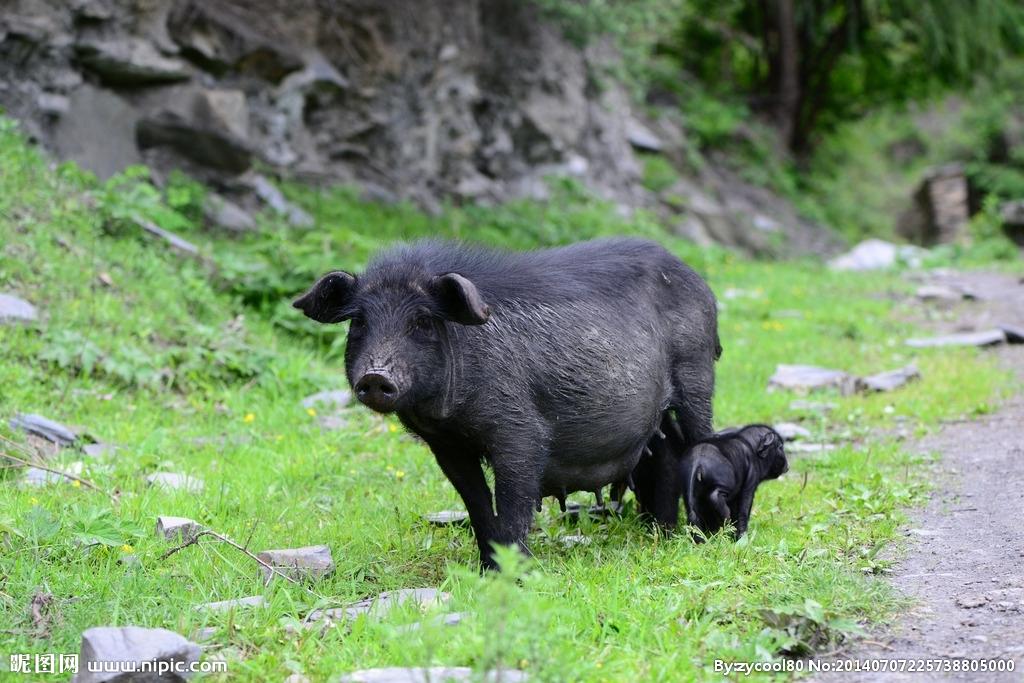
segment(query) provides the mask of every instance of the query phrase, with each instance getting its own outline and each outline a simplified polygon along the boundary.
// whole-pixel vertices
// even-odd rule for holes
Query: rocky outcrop
[[[656,208],[678,232],[699,241],[725,243],[751,251],[778,250],[809,251],[829,246],[822,231],[800,219],[786,203],[713,168],[675,189],[686,206],[643,189],[638,154],[671,154],[681,126],[639,116],[624,89],[609,76],[618,58],[607,42],[595,41],[583,49],[565,39],[558,28],[543,21],[534,4],[517,0],[346,0],[330,3],[313,0],[77,0],[8,0],[0,20],[0,105],[23,122],[27,132],[60,157],[71,159],[105,177],[135,162],[151,165],[158,180],[172,169],[181,169],[220,190],[224,200],[207,214],[210,222],[235,231],[253,224],[233,208],[252,208],[253,196],[270,205],[254,166],[305,181],[357,184],[376,201],[410,200],[431,211],[445,200],[491,203],[518,197],[547,197],[546,175],[566,175],[580,180],[601,196],[630,207]],[[274,210],[297,225],[309,225],[308,216],[275,206]]]
[[[914,195],[912,206],[902,214],[898,222],[898,228],[901,235],[916,243],[929,246],[939,244],[962,242],[967,238],[967,230],[970,213],[968,180],[961,164],[953,163],[933,169],[927,173]]]

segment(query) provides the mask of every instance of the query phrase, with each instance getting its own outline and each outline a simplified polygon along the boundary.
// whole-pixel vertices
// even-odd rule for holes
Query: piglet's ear
[[[431,288],[446,318],[464,325],[480,325],[485,323],[490,315],[490,308],[484,301],[479,291],[472,281],[456,273],[449,273],[434,278],[431,282]]]
[[[780,441],[780,437],[774,430],[770,430],[762,437],[758,445],[757,450],[759,457],[767,457],[771,451]]]
[[[334,271],[324,276],[312,286],[310,290],[293,302],[293,307],[302,310],[307,317],[322,323],[334,323],[342,321],[350,317],[342,313],[348,306],[356,286],[356,277],[346,272],[340,271]]]

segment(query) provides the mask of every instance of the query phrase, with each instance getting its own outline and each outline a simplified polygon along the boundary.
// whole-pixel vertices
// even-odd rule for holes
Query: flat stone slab
[[[424,519],[430,523],[437,526],[446,526],[457,525],[464,526],[469,524],[469,517],[468,512],[459,510],[445,510],[424,515]]]
[[[193,520],[187,518],[171,516],[158,516],[156,526],[156,535],[172,541],[186,541],[202,531],[203,527]]]
[[[784,441],[793,441],[798,439],[809,438],[811,435],[810,431],[803,427],[794,423],[788,422],[776,423],[773,427],[778,434],[782,437]]]
[[[575,534],[573,535],[564,535],[559,538],[559,542],[566,548],[571,548],[580,545],[589,545],[592,541],[590,538],[581,534]]]
[[[83,446],[82,451],[87,457],[95,459],[102,458],[115,453],[119,447],[111,444],[99,443],[91,443]]]
[[[12,429],[23,431],[43,438],[60,446],[71,446],[77,441],[78,435],[67,426],[36,414],[19,414],[9,420],[9,424]]]
[[[42,486],[50,484],[65,483],[70,484],[75,480],[70,477],[36,467],[28,467],[21,481],[23,485],[30,486]],[[75,476],[80,476],[84,470],[84,463],[80,461],[76,461],[56,468]]]
[[[301,404],[305,408],[343,408],[349,405],[351,401],[351,392],[344,390],[329,390],[313,394],[303,399]]]
[[[323,545],[301,547],[302,548],[269,550],[258,553],[259,559],[272,566],[283,574],[297,581],[314,580],[328,576],[334,571],[335,567],[329,546]],[[276,574],[262,565],[260,569],[265,581],[270,581]]]
[[[204,484],[202,480],[185,474],[165,472],[157,472],[147,476],[146,481],[151,486],[157,486],[173,490],[184,490],[195,493],[200,493],[204,488]]]
[[[978,298],[976,294],[966,289],[958,287],[943,285],[921,285],[916,291],[915,296],[922,301],[951,301],[974,300]]]
[[[0,293],[0,324],[9,323],[26,323],[36,321],[38,316],[35,306],[28,302],[12,295]]]
[[[926,338],[907,339],[906,345],[916,348],[926,348],[956,346],[965,346],[982,347],[1000,344],[1006,342],[1006,334],[1001,328],[976,332],[962,333]]]
[[[838,390],[841,394],[846,395],[854,393],[857,386],[856,378],[844,371],[808,365],[793,365],[779,364],[769,381],[769,388],[779,388],[789,390],[810,391],[833,388]]]
[[[482,678],[469,667],[431,667],[421,668],[387,667],[361,670],[344,675],[336,679],[336,683],[459,683],[484,680],[488,683],[521,683],[529,679],[525,671],[512,669],[489,670],[483,674]]]
[[[133,662],[139,665],[145,662],[178,662],[177,666],[186,666],[199,661],[201,651],[199,646],[177,633],[163,629],[154,629],[129,626],[125,627],[97,627],[86,630],[82,635],[78,673],[72,678],[73,683],[96,683],[156,680],[155,676],[141,674],[130,675],[120,671],[89,671],[91,663],[98,669],[104,668],[101,662]],[[159,680],[180,680],[175,677]]]
[[[395,630],[400,633],[407,633],[416,631],[420,629],[425,625],[440,626],[457,626],[472,615],[468,612],[459,612],[455,613],[446,613],[430,619],[425,622],[417,622],[397,627]]]
[[[867,390],[881,392],[891,391],[900,387],[912,381],[920,378],[921,374],[919,370],[913,365],[909,365],[902,368],[865,377],[861,381],[863,387]]]
[[[266,607],[268,604],[263,596],[253,596],[243,598],[212,602],[198,605],[193,608],[198,611],[219,612],[224,612],[234,609],[252,607]]]
[[[450,602],[451,594],[434,588],[418,588],[414,589],[401,589],[383,592],[374,597],[353,603],[344,607],[315,610],[305,618],[306,624],[324,620],[335,621],[345,621],[352,620],[362,615],[378,619],[382,618],[392,610],[412,601],[421,610],[434,606],[442,606]]]

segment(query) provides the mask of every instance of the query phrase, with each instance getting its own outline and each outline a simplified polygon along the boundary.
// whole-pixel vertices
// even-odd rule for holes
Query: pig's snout
[[[359,401],[375,411],[385,413],[393,410],[399,396],[399,390],[393,379],[386,373],[382,371],[372,371],[364,374],[356,383],[354,388]]]

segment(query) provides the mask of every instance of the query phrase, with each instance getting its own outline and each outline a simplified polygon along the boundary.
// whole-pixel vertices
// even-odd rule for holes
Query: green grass
[[[21,442],[5,420],[16,412],[37,412],[74,425],[123,448],[113,457],[89,464],[85,476],[116,497],[67,484],[22,489],[9,467],[0,484],[0,668],[10,652],[77,652],[81,631],[99,624],[158,626],[189,634],[206,625],[218,628],[207,656],[220,651],[232,662],[226,679],[279,681],[294,671],[318,681],[358,668],[391,665],[519,666],[543,681],[681,680],[713,678],[714,659],[767,660],[829,644],[860,624],[890,618],[901,605],[884,582],[878,548],[896,539],[904,508],[921,500],[928,479],[920,461],[885,436],[903,423],[924,432],[940,419],[988,411],[1001,386],[998,371],[981,353],[907,350],[900,342],[912,333],[899,297],[909,289],[897,276],[836,274],[810,263],[759,263],[667,238],[643,214],[626,220],[567,185],[550,204],[516,203],[496,209],[451,208],[431,219],[408,208],[363,204],[345,192],[287,188],[317,218],[318,228],[296,232],[263,216],[260,234],[234,241],[193,230],[183,206],[172,208],[131,177],[104,186],[71,167],[52,170],[5,122],[0,127],[0,291],[19,293],[39,305],[43,319],[31,327],[0,327],[0,435]],[[776,363],[816,363],[865,373],[917,361],[924,379],[895,394],[839,398],[836,411],[806,423],[817,435],[843,439],[844,446],[820,457],[794,456],[790,474],[759,491],[749,535],[739,544],[720,537],[698,546],[684,536],[665,538],[640,523],[630,509],[621,520],[579,523],[593,543],[564,550],[557,537],[576,531],[549,500],[530,538],[533,561],[505,554],[506,573],[479,577],[476,546],[467,530],[430,528],[420,515],[461,504],[424,446],[403,433],[397,423],[355,407],[345,429],[323,432],[299,402],[315,390],[342,387],[343,328],[315,327],[287,306],[287,300],[329,267],[358,268],[381,243],[433,233],[523,249],[619,232],[655,236],[701,271],[721,298],[724,355],[718,367],[716,425],[796,418],[789,394],[764,391]],[[229,547],[204,542],[160,561],[168,545],[152,533],[157,514],[189,516],[257,550],[325,543],[338,563],[334,575],[306,587],[261,584],[255,564]],[[404,635],[396,628],[421,618],[413,609],[321,634],[290,629],[313,606],[344,604],[390,588],[437,586],[454,594],[450,609],[473,615],[459,627],[428,626]],[[202,247],[207,261],[187,260],[134,230],[126,216],[135,211],[177,225]],[[195,495],[146,488],[144,475],[160,470],[187,472],[206,480],[205,492]],[[200,614],[194,604],[263,593],[270,607],[221,615]],[[55,596],[42,634],[32,623],[28,604],[37,591]],[[139,557],[141,567],[118,563],[128,553]],[[82,459],[68,451],[57,462]]]

